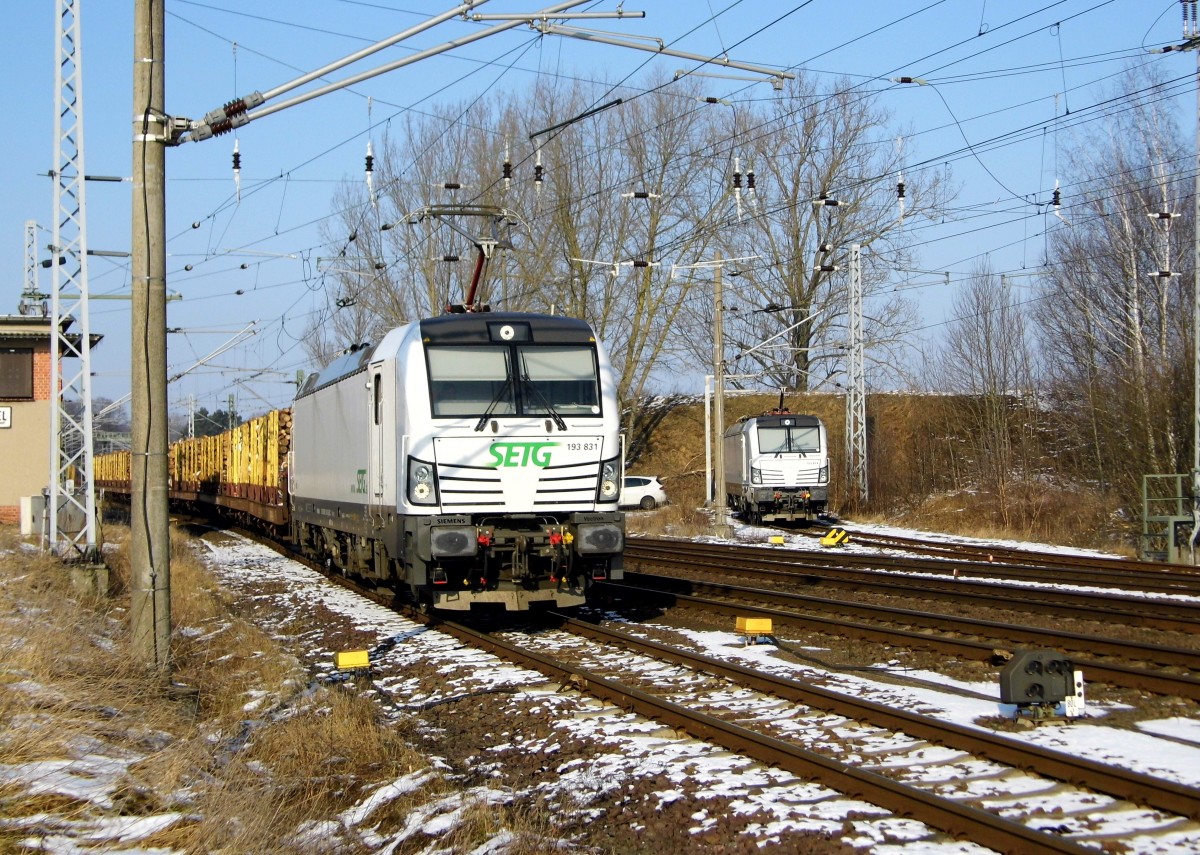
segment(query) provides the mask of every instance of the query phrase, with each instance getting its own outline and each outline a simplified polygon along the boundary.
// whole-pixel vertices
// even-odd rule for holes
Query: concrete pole
[[[727,538],[733,533],[728,521],[723,435],[725,427],[724,405],[723,316],[723,308],[722,256],[718,253],[714,266],[714,350],[713,365],[715,390],[714,395],[714,431],[715,447],[714,499],[716,535]]]
[[[1191,564],[1199,564],[1200,550],[1200,168],[1195,178],[1194,199],[1194,219],[1193,340],[1193,381],[1194,438],[1193,447],[1192,494],[1193,529],[1190,540]],[[1200,167],[1200,49],[1196,52],[1197,60],[1197,105],[1196,154],[1197,166]],[[1194,37],[1200,34],[1190,33]],[[1174,537],[1173,532],[1168,535]]]
[[[712,457],[712,387],[713,375],[706,375],[704,391],[705,445],[706,506],[712,508],[714,500],[714,491]]]
[[[132,211],[131,269],[132,278],[131,349],[132,468],[131,505],[131,622],[135,653],[146,667],[168,672],[170,668],[169,644],[171,631],[169,529],[167,494],[167,461],[165,221],[165,150],[169,132],[164,111],[164,4],[159,0],[134,0]]]

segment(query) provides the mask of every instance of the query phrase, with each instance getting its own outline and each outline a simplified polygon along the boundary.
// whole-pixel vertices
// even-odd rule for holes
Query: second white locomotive
[[[825,512],[828,503],[829,459],[825,424],[816,416],[777,411],[768,414],[742,419],[724,432],[724,489],[728,506],[750,523],[809,520]]]
[[[580,606],[592,580],[621,578],[625,519],[617,508],[623,465],[615,387],[608,358],[586,322],[569,318],[511,313],[467,313],[428,319],[392,330],[379,344],[354,351],[307,380],[293,404],[294,431],[289,471],[293,537],[307,551],[342,569],[385,584],[404,585],[433,608],[463,610],[486,604],[517,611],[535,605]]]

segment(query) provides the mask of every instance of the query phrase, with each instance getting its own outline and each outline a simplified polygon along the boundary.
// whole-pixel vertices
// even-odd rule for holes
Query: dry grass
[[[0,527],[0,721],[0,765],[70,759],[99,745],[140,755],[112,793],[113,811],[131,816],[178,810],[192,817],[143,842],[190,852],[304,852],[312,846],[291,837],[305,821],[333,818],[372,788],[425,765],[424,759],[405,746],[402,733],[381,720],[378,705],[351,687],[314,683],[290,652],[235,611],[234,605],[181,541],[175,541],[172,562],[172,610],[178,630],[172,640],[174,679],[199,689],[199,706],[182,701],[158,673],[142,668],[131,655],[125,598],[129,578],[123,531],[107,532],[119,547],[108,555],[116,597],[79,599],[58,560],[22,551],[12,527]],[[0,816],[17,817],[47,813],[64,819],[97,814],[97,805],[54,794],[37,794],[15,784],[0,788]],[[14,851],[26,833],[0,830],[0,852]],[[354,851],[353,839],[339,850]]]
[[[1103,549],[1135,558],[1135,551],[1128,541],[1128,526],[1114,510],[1115,504],[1098,495],[1031,485],[1012,485],[1007,499],[1009,511],[1006,523],[997,496],[981,491],[932,496],[911,508],[884,515],[859,516],[864,520],[934,531],[949,532],[972,537],[1029,540],[1077,547]]]

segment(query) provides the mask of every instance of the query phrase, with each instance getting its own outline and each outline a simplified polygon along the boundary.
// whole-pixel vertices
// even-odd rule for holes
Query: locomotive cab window
[[[523,347],[518,349],[521,369],[522,411],[526,414],[544,415],[556,412],[562,415],[590,415],[599,413],[599,390],[595,356],[591,348],[575,346],[551,346],[547,347]]]
[[[820,451],[820,437],[819,428],[815,426],[773,426],[758,428],[758,435],[760,452],[764,454],[803,453],[815,453]]]
[[[598,364],[594,348],[588,345],[544,345],[513,344],[501,346],[449,346],[431,345],[427,347],[432,415],[438,417],[529,415],[600,416]]]
[[[511,379],[510,352],[508,347],[481,346],[451,347],[430,346],[427,350],[430,381],[430,395],[433,415],[445,417],[479,415],[488,411],[497,416],[516,413],[515,389]]]

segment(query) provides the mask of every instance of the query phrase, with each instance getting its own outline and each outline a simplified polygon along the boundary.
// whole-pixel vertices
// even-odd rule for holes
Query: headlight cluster
[[[407,471],[408,470],[407,493],[410,503],[418,505],[437,505],[436,464],[409,457]]]
[[[609,503],[617,501],[619,497],[621,476],[620,458],[612,458],[601,463],[599,480],[596,499],[597,503]]]
[[[762,484],[762,477],[761,470],[751,467],[751,483],[756,484]]]
[[[818,479],[819,483],[823,484],[828,481],[829,473],[829,467],[827,463],[826,465],[820,468],[818,475]]]

